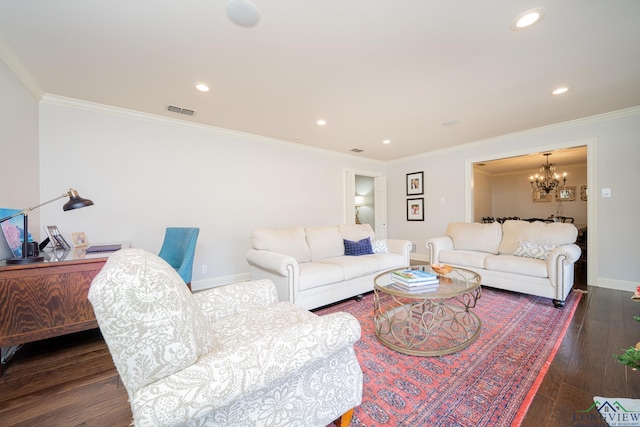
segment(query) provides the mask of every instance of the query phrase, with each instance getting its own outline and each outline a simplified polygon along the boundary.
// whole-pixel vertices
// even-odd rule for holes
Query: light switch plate
[[[611,197],[611,189],[609,188],[603,188],[602,191],[602,196],[603,198],[607,198]]]

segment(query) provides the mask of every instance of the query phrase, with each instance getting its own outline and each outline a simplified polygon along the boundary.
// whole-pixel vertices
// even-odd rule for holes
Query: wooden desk
[[[66,253],[62,260],[58,259],[62,253],[57,251],[58,257],[52,252],[45,252],[46,260],[38,263],[18,265],[6,265],[5,261],[0,262],[0,347],[8,347],[98,327],[92,307],[87,298],[89,287],[93,279],[104,265],[110,253],[86,254],[81,250],[73,250]]]

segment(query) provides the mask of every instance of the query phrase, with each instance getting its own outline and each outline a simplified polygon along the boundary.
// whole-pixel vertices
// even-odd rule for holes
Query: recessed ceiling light
[[[390,144],[391,142],[391,140],[390,139],[386,139],[381,142],[384,144]]]
[[[320,119],[315,123],[319,126],[323,126],[327,124],[326,120],[322,119]]]
[[[252,3],[246,0],[230,0],[226,6],[226,13],[229,20],[239,26],[247,28],[255,27],[260,21],[260,13],[257,7]]]
[[[567,87],[558,87],[558,88],[552,91],[551,94],[554,95],[558,95],[563,94],[569,91],[569,88]]]
[[[517,31],[522,30],[529,27],[543,19],[546,13],[544,8],[537,8],[526,11],[517,16],[511,24],[509,28],[513,31]]]
[[[203,92],[207,92],[210,90],[208,86],[209,85],[207,85],[203,83],[199,83],[195,85],[195,88],[199,91]]]

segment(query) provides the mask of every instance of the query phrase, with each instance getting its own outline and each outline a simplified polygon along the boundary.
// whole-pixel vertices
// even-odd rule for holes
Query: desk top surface
[[[87,253],[84,248],[76,248],[68,251],[58,250],[51,250],[41,251],[39,255],[44,256],[44,261],[25,264],[13,264],[7,265],[5,260],[0,260],[0,270],[20,269],[31,268],[39,268],[57,265],[77,263],[99,262],[107,259],[113,252],[103,252]]]

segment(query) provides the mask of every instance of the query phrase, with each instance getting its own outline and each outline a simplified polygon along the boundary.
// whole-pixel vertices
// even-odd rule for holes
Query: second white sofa
[[[447,230],[447,236],[429,239],[426,245],[429,252],[430,263],[443,263],[465,268],[476,272],[482,276],[482,285],[544,297],[552,299],[556,307],[564,307],[564,301],[573,286],[574,278],[574,263],[580,258],[581,249],[576,245],[577,229],[572,223],[550,223],[510,220],[501,224],[496,222],[488,224],[480,223],[449,223]]]
[[[306,309],[313,309],[372,291],[374,277],[382,271],[410,265],[411,242],[397,239],[376,240],[374,232],[368,224],[354,225],[341,224],[333,226],[304,227],[295,227],[287,229],[255,229],[252,234],[252,248],[246,254],[252,278],[257,279],[269,278],[275,283],[280,301],[288,301]],[[366,247],[368,238],[372,253],[353,255],[348,255],[349,251],[345,251],[345,240],[351,249],[356,242],[361,242],[359,249]]]

